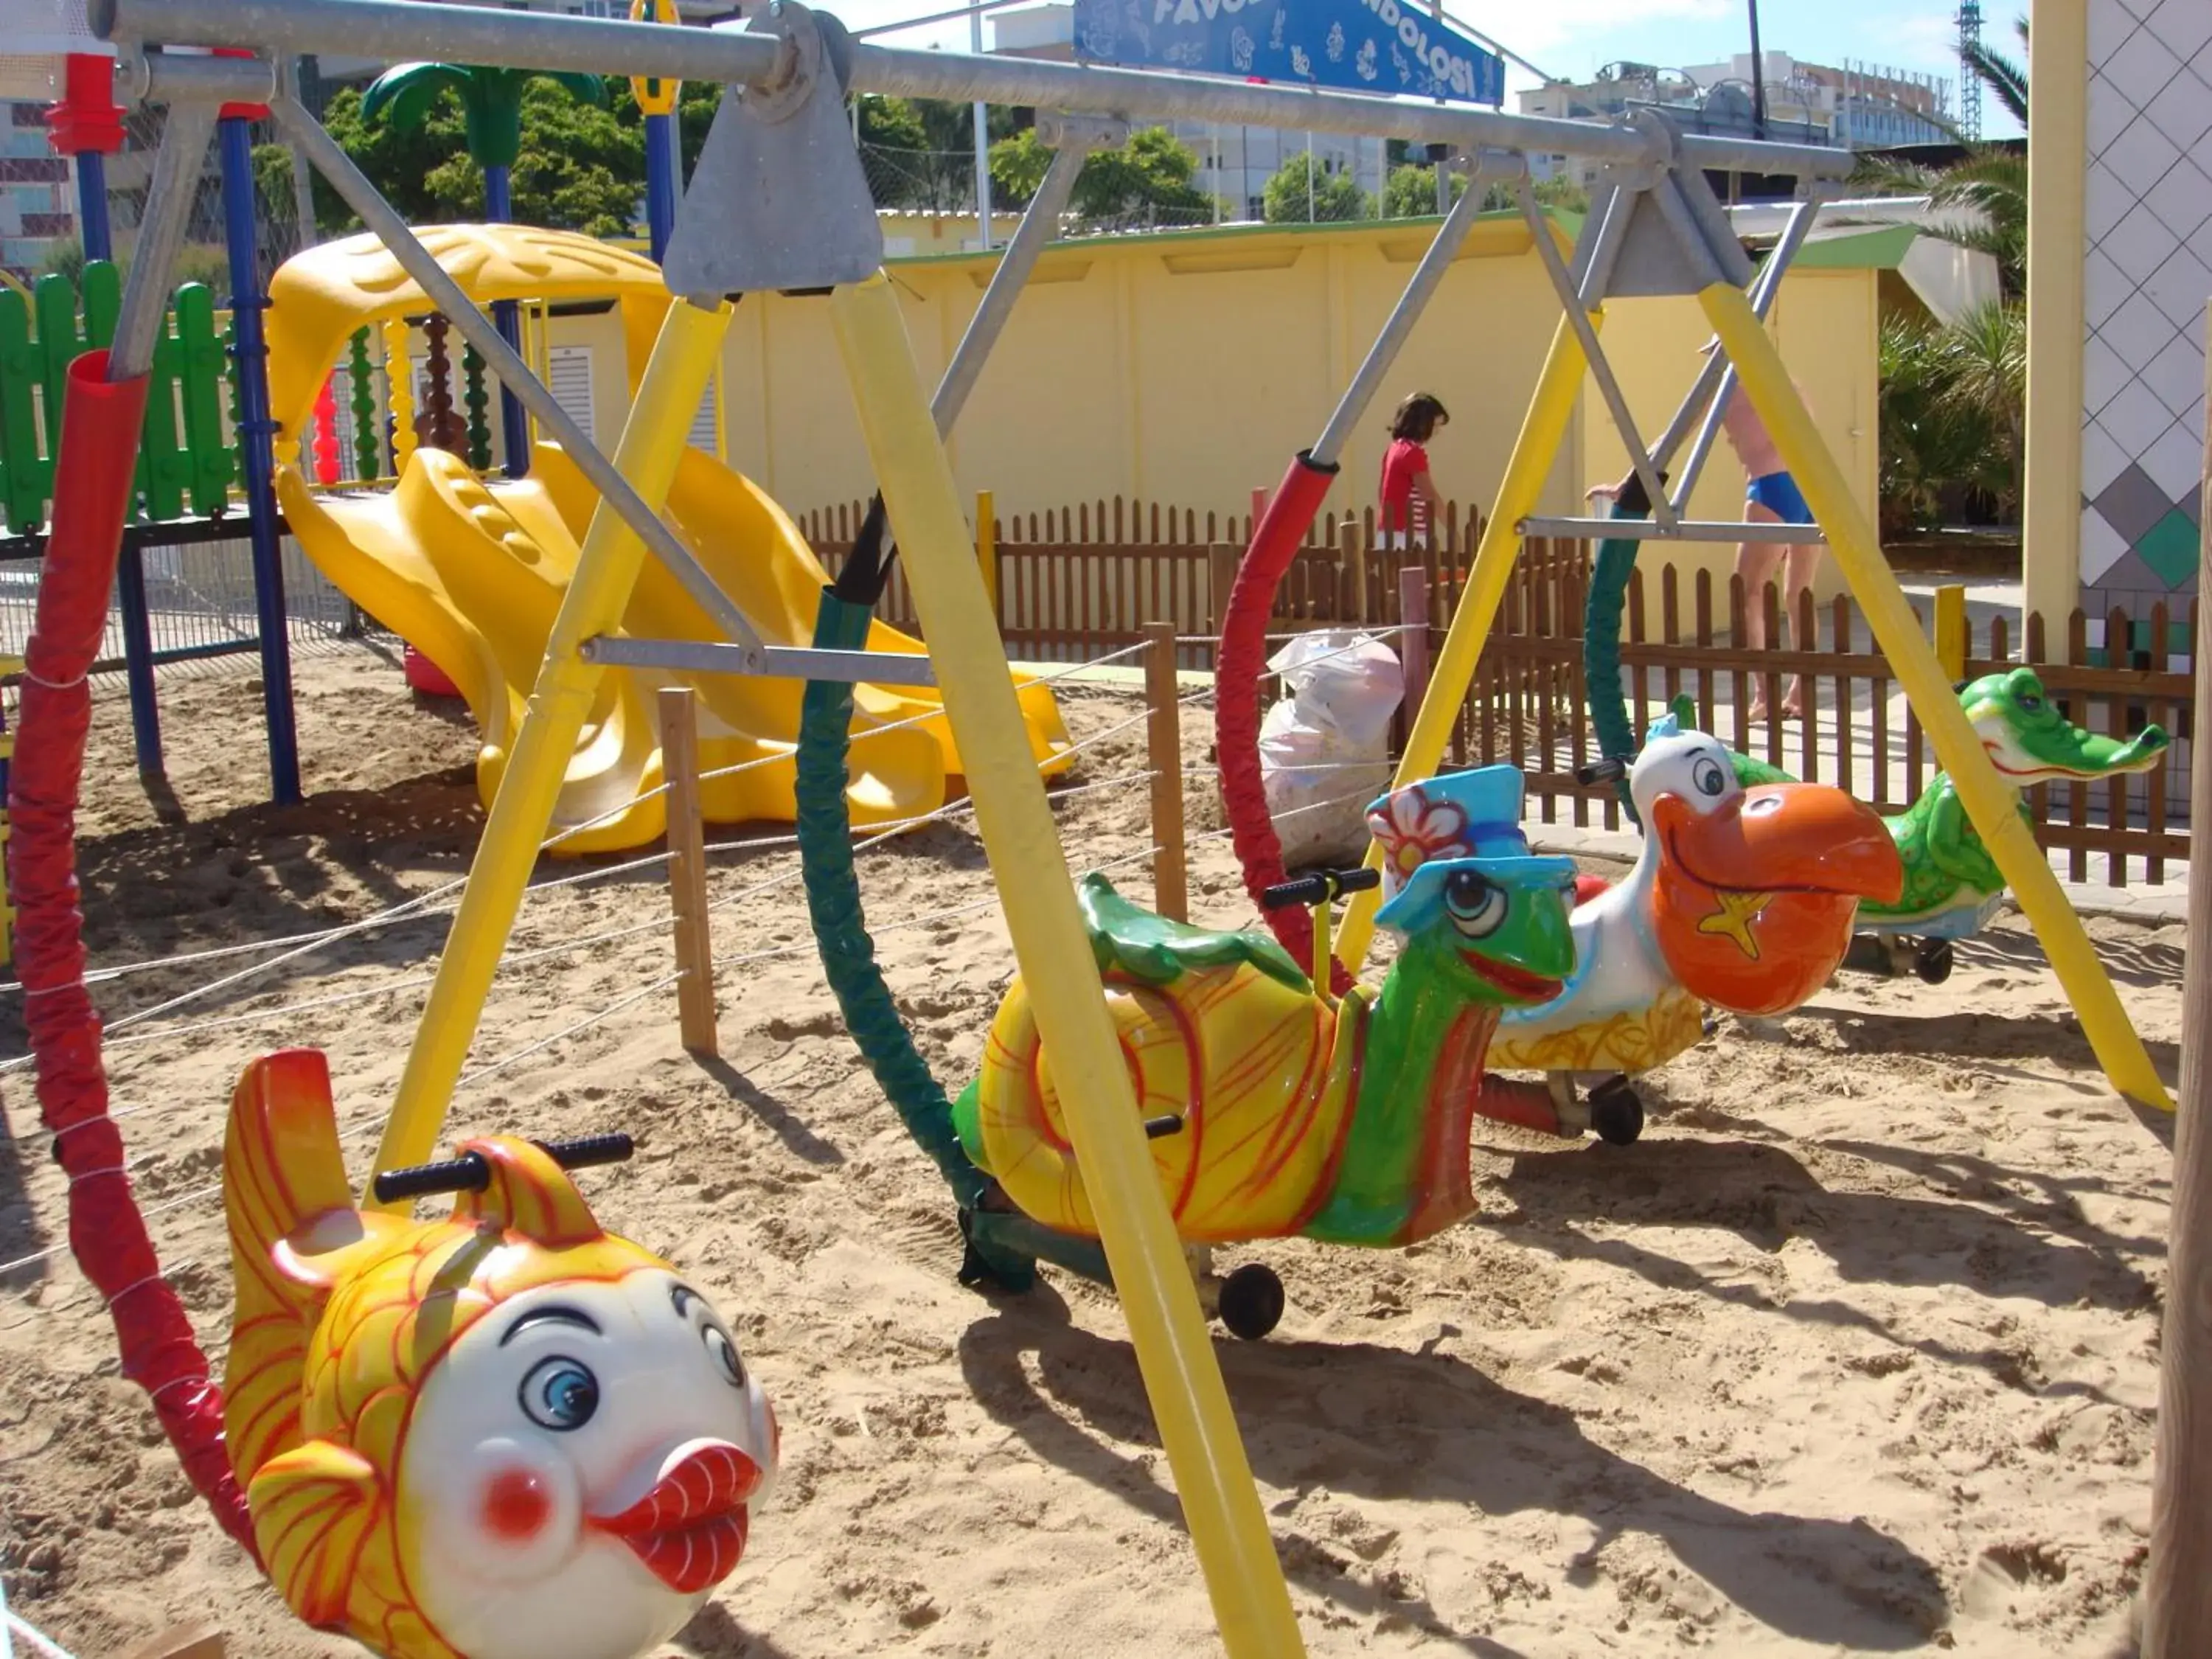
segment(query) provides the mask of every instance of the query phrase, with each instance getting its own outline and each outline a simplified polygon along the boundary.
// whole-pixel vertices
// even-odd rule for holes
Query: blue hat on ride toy
[[[1522,771],[1510,765],[1496,765],[1443,775],[1378,797],[1367,811],[1368,827],[1382,849],[1384,906],[1376,917],[1378,924],[1398,928],[1429,907],[1437,888],[1456,863],[1475,860],[1485,875],[1499,883],[1522,886],[1571,884],[1576,872],[1571,858],[1533,855],[1520,822],[1526,783]]]

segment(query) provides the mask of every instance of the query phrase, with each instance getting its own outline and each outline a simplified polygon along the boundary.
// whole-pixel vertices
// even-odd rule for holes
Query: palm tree
[[[362,100],[362,119],[372,122],[386,115],[404,130],[419,125],[438,98],[447,90],[456,94],[463,108],[467,153],[484,170],[487,218],[506,223],[512,218],[511,172],[520,151],[524,88],[539,71],[433,63],[415,63],[396,66],[373,82]],[[545,75],[584,102],[604,106],[606,97],[605,83],[597,75],[547,71]]]
[[[1967,149],[1964,158],[1941,169],[1881,157],[1864,157],[1852,181],[1856,186],[1876,194],[1927,194],[1935,206],[1972,209],[1980,222],[1938,231],[1943,240],[1992,255],[1997,262],[2002,292],[2012,297],[2025,292],[2028,195],[2027,156],[2008,147],[1971,142],[1954,131],[1952,136]],[[1990,47],[1977,46],[1967,55],[1968,63],[1997,100],[2024,126],[2027,118],[2028,76],[2025,67]],[[2015,25],[2024,51],[2029,40],[2029,22],[2023,17]]]
[[[2025,65],[1978,42],[1963,52],[1965,61],[1989,90],[2024,129],[2028,113],[2028,76]],[[2030,21],[2025,16],[2015,21],[2022,52],[2029,52]]]
[[[520,152],[524,89],[538,70],[416,62],[394,67],[374,82],[362,100],[363,122],[373,122],[386,113],[402,130],[418,126],[443,93],[453,91],[462,105],[468,155],[484,171],[486,219],[502,224],[513,219],[511,173]],[[520,477],[528,464],[527,422],[521,404],[512,391],[501,386],[501,404],[507,474]],[[581,101],[602,106],[607,98],[604,82],[593,74],[547,71],[545,75]],[[520,346],[519,309],[512,300],[495,302],[493,319],[509,346]]]

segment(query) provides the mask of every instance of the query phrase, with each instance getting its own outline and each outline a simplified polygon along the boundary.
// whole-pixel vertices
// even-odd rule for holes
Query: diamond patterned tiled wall
[[[2195,587],[2205,405],[2204,330],[2208,299],[2212,299],[2212,0],[2089,0],[2085,306],[2081,578],[2091,614],[2118,603],[2135,612]]]

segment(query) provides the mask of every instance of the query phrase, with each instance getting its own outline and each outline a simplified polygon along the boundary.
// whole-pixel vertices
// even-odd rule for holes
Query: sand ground
[[[1847,979],[1787,1019],[1735,1022],[1649,1082],[1653,1127],[1628,1150],[1480,1132],[1479,1221],[1401,1255],[1271,1245],[1291,1308],[1274,1339],[1218,1346],[1311,1653],[1525,1656],[1894,1652],[2106,1656],[2119,1649],[2144,1551],[2171,1131],[2110,1094],[2033,938],[2014,918],[1966,947],[1946,987]],[[668,970],[665,887],[652,868],[533,897],[476,1044],[476,1067],[546,1042],[461,1088],[454,1126],[544,1134],[629,1130],[640,1158],[583,1181],[603,1220],[673,1258],[718,1298],[784,1422],[785,1473],[738,1573],[667,1652],[727,1659],[836,1659],[853,1655],[1201,1655],[1219,1650],[1119,1313],[1107,1296],[1067,1281],[996,1303],[960,1288],[951,1203],[854,1055],[811,952],[802,902],[789,850],[723,840],[712,857],[718,951],[760,957],[724,975],[720,1064],[684,1055],[666,990],[568,1036],[557,1034]],[[480,826],[465,719],[412,700],[393,664],[354,651],[302,661],[299,699],[308,804],[266,808],[255,688],[234,672],[165,687],[174,811],[159,814],[133,777],[120,696],[98,709],[81,836],[88,935],[96,968],[142,963],[351,921],[459,876]],[[246,1659],[355,1651],[301,1629],[198,1505],[117,1359],[105,1311],[64,1253],[64,1192],[21,1069],[0,1076],[0,1564],[15,1609],[86,1659],[211,1612]],[[230,1288],[217,1194],[223,1103],[245,1059],[291,1043],[328,1049],[357,1168],[367,1164],[445,929],[434,919],[353,937],[115,1036],[109,1057],[139,1194],[170,1274],[219,1358]],[[867,854],[860,867],[892,985],[942,1077],[964,1082],[1012,963],[980,842],[957,821]],[[2092,931],[2169,1079],[2179,1038],[2181,932],[2100,921]],[[1138,786],[1086,793],[1060,810],[1081,866],[1142,851],[1148,810]],[[245,966],[249,958],[164,964],[98,988],[110,1022]],[[1224,841],[1194,853],[1196,914],[1232,926],[1248,920]],[[1085,689],[1064,698],[1079,737],[1134,713],[1127,694]],[[1085,780],[1141,768],[1140,726],[1089,752]],[[0,998],[2,1053],[22,1052],[14,1000]],[[1187,757],[1206,757],[1211,716],[1191,708]]]

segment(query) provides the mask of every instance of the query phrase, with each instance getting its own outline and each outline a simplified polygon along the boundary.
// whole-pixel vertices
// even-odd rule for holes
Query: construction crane
[[[1960,70],[1959,131],[1967,141],[1978,141],[1982,135],[1982,79],[1978,67],[1982,45],[1982,9],[1978,0],[1961,0],[1956,18]]]

